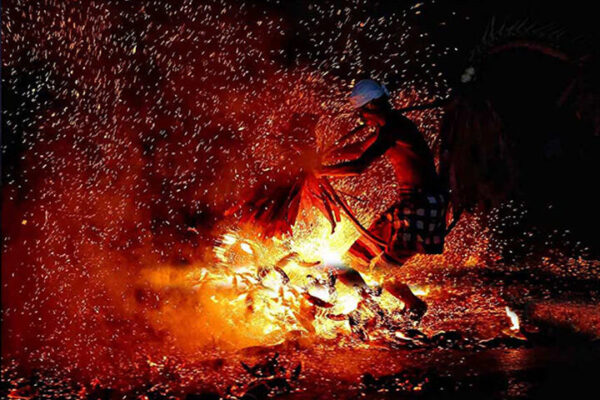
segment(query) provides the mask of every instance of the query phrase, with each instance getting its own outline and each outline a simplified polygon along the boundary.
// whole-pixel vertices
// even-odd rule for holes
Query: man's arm
[[[335,160],[343,159],[345,160],[359,158],[363,153],[376,139],[376,135],[370,135],[367,139],[363,141],[357,142],[343,146],[334,148],[326,153],[325,158]]]
[[[350,176],[357,175],[365,171],[371,164],[374,161],[385,153],[390,148],[394,145],[394,141],[381,134],[379,134],[376,140],[357,158],[353,160],[323,167],[320,171],[320,175],[325,176]]]

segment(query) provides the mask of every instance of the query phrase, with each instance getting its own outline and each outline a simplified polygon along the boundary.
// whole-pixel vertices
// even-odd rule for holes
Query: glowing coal
[[[377,275],[362,274],[368,286],[344,282],[337,279],[338,275],[352,271],[353,260],[344,255],[356,237],[355,227],[347,220],[342,218],[335,233],[331,234],[329,223],[320,213],[308,210],[294,228],[294,234],[280,238],[266,238],[254,230],[252,225],[241,226],[222,235],[219,245],[214,248],[215,265],[193,267],[181,282],[185,286],[194,287],[198,299],[198,319],[210,315],[215,326],[223,326],[213,338],[223,346],[242,347],[253,345],[272,345],[292,337],[305,336],[312,340],[337,338],[356,342],[356,324],[364,325],[362,341],[392,334],[384,329],[366,329],[369,325],[382,327],[373,321],[375,311],[384,313],[390,324],[394,320],[401,327],[403,303],[381,289],[382,274]],[[155,290],[172,283],[159,279],[150,279]]]

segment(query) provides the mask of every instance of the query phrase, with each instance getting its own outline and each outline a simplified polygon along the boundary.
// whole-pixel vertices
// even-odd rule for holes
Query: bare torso
[[[395,171],[396,177],[401,189],[410,191],[417,190],[436,192],[440,190],[441,186],[435,167],[433,156],[425,140],[414,124],[408,119],[398,112],[390,111],[385,117],[383,125],[377,128],[377,131],[372,140],[368,141],[368,146],[358,158],[337,164],[323,167],[322,174],[332,176],[341,176],[356,175],[362,173],[377,159],[385,155],[391,163]]]
[[[393,115],[379,131],[379,135],[383,135],[384,141],[388,143],[389,147],[385,154],[394,169],[398,183],[402,189],[409,190],[419,189],[428,190],[439,190],[439,179],[435,167],[433,156],[425,140],[414,124],[409,120],[400,114],[394,113]]]

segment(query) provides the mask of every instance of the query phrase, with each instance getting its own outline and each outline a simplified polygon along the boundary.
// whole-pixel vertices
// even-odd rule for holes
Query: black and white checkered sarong
[[[415,253],[440,254],[443,250],[446,227],[446,217],[447,197],[442,194],[431,194],[419,192],[408,192],[403,196],[401,201],[392,206],[377,220],[373,224],[369,230],[387,242],[385,253],[394,258],[402,259]]]

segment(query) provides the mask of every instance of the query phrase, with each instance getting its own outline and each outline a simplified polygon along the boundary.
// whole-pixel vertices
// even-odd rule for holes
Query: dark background
[[[510,127],[514,147],[520,160],[521,187],[528,189],[519,196],[530,202],[534,211],[530,225],[545,225],[546,230],[573,228],[577,239],[581,239],[589,245],[597,248],[596,227],[600,221],[595,199],[595,186],[598,181],[598,169],[594,163],[598,148],[598,134],[594,127],[578,125],[573,119],[573,110],[567,110],[558,122],[544,99],[549,100],[563,89],[574,71],[538,58],[525,56],[516,64],[511,60],[495,60],[486,67],[491,71],[487,89],[491,92],[503,92],[495,97],[500,108],[511,109],[502,116]],[[565,30],[564,42],[568,51],[578,55],[588,55],[592,61],[587,68],[591,78],[589,90],[597,98],[597,79],[593,70],[597,64],[598,22],[593,2],[580,2],[512,1],[438,1],[432,6],[429,2],[420,15],[408,15],[410,25],[430,34],[433,41],[440,47],[457,48],[456,52],[435,60],[452,87],[460,87],[459,77],[469,63],[470,54],[481,42],[486,29],[494,18],[496,24],[526,21],[542,26],[552,24]],[[34,97],[25,95],[41,76],[36,74],[36,66],[24,61],[28,68],[23,70],[16,86],[10,85],[3,79],[2,160],[2,177],[4,182],[21,180],[21,157],[25,149],[22,132],[25,121],[51,107],[60,108],[50,92],[42,90]],[[301,50],[305,47],[302,27],[296,23],[299,17],[309,14],[305,1],[283,1],[277,6],[271,2],[255,1],[257,7],[282,16],[288,27],[283,44],[287,50],[281,62],[292,64]],[[376,18],[405,9],[416,3],[399,1],[372,1],[365,10],[366,14]],[[557,162],[546,164],[531,154],[541,151],[549,143],[548,132],[553,130],[550,138],[559,138],[562,152]],[[387,83],[392,91],[402,85],[401,76]],[[535,212],[546,208],[547,203],[556,204],[552,212]],[[420,69],[420,65],[410,65],[408,73]],[[523,88],[536,95],[523,95]],[[134,103],[140,101],[133,94],[130,100]],[[7,32],[3,22],[3,43]],[[47,66],[39,65],[38,71],[44,71]],[[341,75],[346,71],[330,71]],[[420,43],[414,43],[414,48],[419,48]]]

